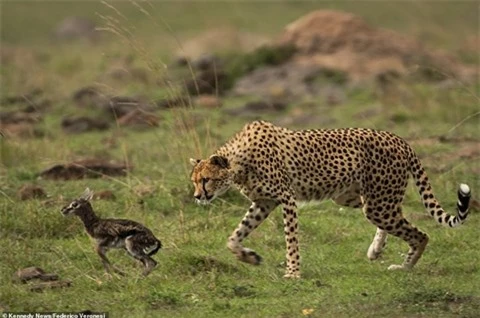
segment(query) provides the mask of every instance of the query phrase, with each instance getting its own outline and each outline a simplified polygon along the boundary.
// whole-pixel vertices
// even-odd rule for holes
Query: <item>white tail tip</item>
[[[464,183],[460,184],[459,188],[460,192],[463,196],[469,196],[470,194],[470,187],[466,184],[462,184]]]

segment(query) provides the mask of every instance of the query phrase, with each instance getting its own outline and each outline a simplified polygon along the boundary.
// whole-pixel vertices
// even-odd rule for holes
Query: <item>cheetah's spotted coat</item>
[[[270,212],[279,205],[283,206],[284,229],[287,251],[287,265],[285,277],[300,277],[300,261],[298,231],[297,200],[322,200],[330,198],[340,205],[362,208],[367,219],[378,228],[367,254],[369,259],[377,259],[381,253],[388,234],[400,237],[409,244],[410,249],[402,265],[391,265],[388,269],[410,269],[418,262],[428,242],[428,236],[409,223],[403,216],[401,207],[409,177],[413,176],[424,206],[432,217],[441,224],[451,227],[461,224],[467,218],[470,194],[470,188],[465,184],[461,184],[458,193],[457,216],[446,214],[435,197],[426,173],[414,151],[404,140],[389,132],[357,128],[322,130],[309,130],[293,131],[262,121],[255,121],[247,125],[208,159],[191,159],[193,170],[191,176],[195,189],[194,197],[200,202],[207,203],[223,193],[234,184],[253,203],[241,222],[228,240],[228,247],[241,261],[259,265],[261,258],[256,252],[242,246],[242,241],[267,218]]]

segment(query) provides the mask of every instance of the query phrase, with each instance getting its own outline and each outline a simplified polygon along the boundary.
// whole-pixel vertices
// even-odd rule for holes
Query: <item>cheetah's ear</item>
[[[201,160],[200,159],[196,159],[190,158],[189,161],[192,166],[196,166]]]
[[[219,166],[222,168],[229,168],[229,163],[227,158],[223,156],[216,155],[212,155],[209,159],[212,164]]]
[[[84,192],[81,196],[80,198],[86,200],[86,201],[90,201],[93,197],[94,192],[87,187]]]

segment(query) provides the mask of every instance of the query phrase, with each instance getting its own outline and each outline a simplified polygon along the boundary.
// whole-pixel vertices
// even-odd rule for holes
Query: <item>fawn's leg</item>
[[[155,260],[145,253],[145,247],[151,245],[149,238],[150,237],[139,235],[135,236],[129,236],[125,241],[125,247],[128,253],[133,257],[138,260],[143,264],[145,268],[144,267],[143,275],[146,276],[156,267],[157,263]]]
[[[123,276],[124,274],[123,272],[112,265],[106,256],[108,249],[100,244],[97,244],[95,249],[97,253],[100,257],[105,270],[107,273],[111,274],[111,270],[115,271],[114,272]]]

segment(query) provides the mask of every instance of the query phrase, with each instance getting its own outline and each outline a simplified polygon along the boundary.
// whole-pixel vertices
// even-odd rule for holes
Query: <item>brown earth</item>
[[[409,76],[414,79],[439,82],[453,77],[464,82],[474,81],[478,75],[478,69],[464,65],[453,56],[443,51],[426,47],[419,41],[391,30],[382,29],[370,25],[360,17],[350,13],[330,10],[318,10],[308,14],[287,25],[274,43],[276,46],[292,45],[298,50],[289,61],[278,66],[260,68],[240,79],[235,85],[233,92],[242,95],[267,95],[273,89],[286,91],[295,96],[312,95],[321,95],[321,90],[315,87],[322,86],[312,80],[326,71],[346,76],[348,83],[357,84],[368,81]]]
[[[348,73],[354,79],[375,76],[388,72],[394,72],[404,76],[415,68],[425,69],[426,75],[436,69],[440,72],[465,80],[474,75],[471,70],[455,59],[455,57],[443,51],[426,47],[417,40],[393,31],[374,27],[369,25],[360,17],[353,14],[338,11],[321,10],[310,13],[287,25],[278,42],[283,45],[292,43],[297,49],[297,62],[318,65],[342,70]],[[427,68],[433,68],[428,72]]]

